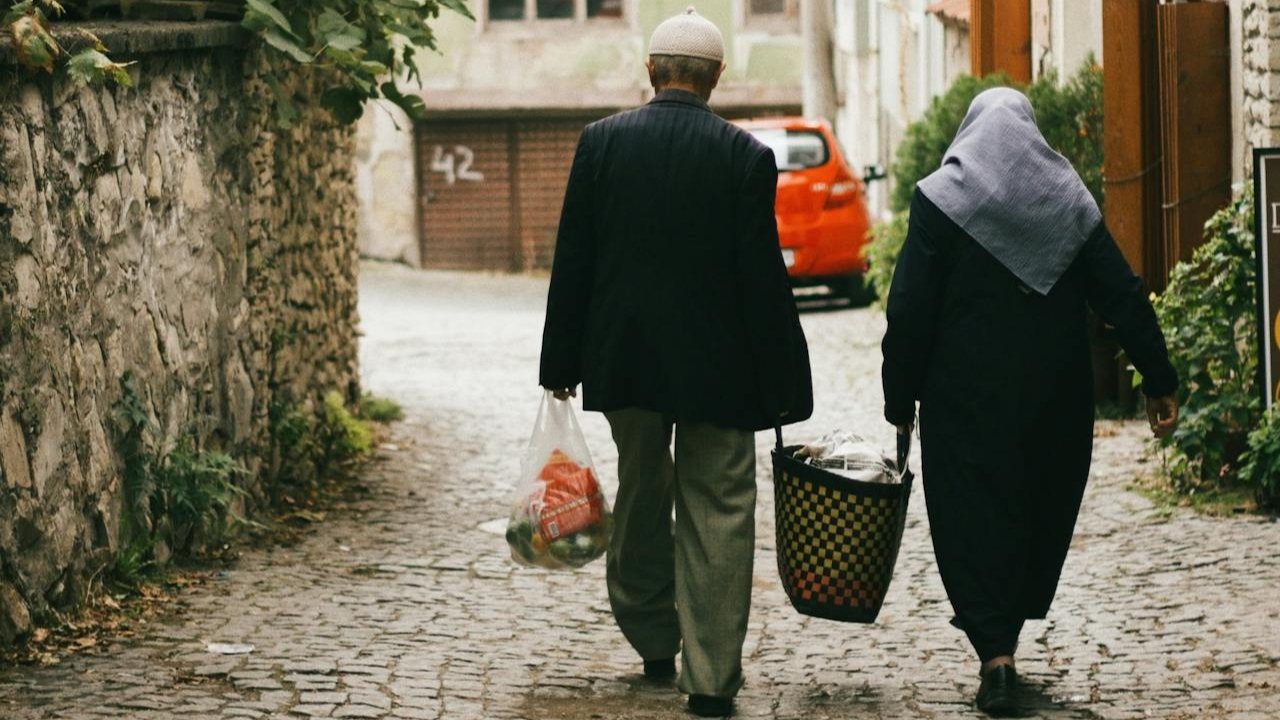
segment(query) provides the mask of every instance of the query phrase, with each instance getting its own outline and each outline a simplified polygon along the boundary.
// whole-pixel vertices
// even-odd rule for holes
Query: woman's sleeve
[[[1176,372],[1170,362],[1165,340],[1149,301],[1143,293],[1141,281],[1133,272],[1105,226],[1100,226],[1082,248],[1079,260],[1084,265],[1087,298],[1094,311],[1108,324],[1115,328],[1118,341],[1143,378],[1143,392],[1149,397],[1162,397],[1172,394],[1178,387]]]
[[[943,251],[944,240],[938,232],[937,209],[917,190],[912,201],[907,235],[895,267],[886,309],[887,329],[882,344],[883,361],[882,372],[886,420],[896,426],[912,422],[934,342],[940,302],[947,272]]]

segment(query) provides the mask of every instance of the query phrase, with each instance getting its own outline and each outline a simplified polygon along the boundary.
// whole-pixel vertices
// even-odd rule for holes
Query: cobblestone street
[[[215,584],[183,593],[176,609],[141,640],[120,641],[104,654],[73,657],[55,667],[0,670],[0,718],[261,718],[314,717],[567,720],[683,718],[683,699],[671,688],[645,684],[639,663],[611,621],[600,561],[575,574],[512,567],[501,532],[520,457],[541,396],[535,383],[546,279],[415,272],[398,266],[362,266],[363,382],[369,391],[401,401],[408,415],[368,467],[365,481],[373,491],[349,512],[333,513],[296,547],[252,549]],[[1209,519],[1186,511],[1164,512],[1125,488],[1147,466],[1144,423],[1102,422],[1097,429],[1093,478],[1051,619],[1027,625],[1018,667],[1033,689],[1035,713],[1044,718],[1280,718],[1280,524],[1255,518]],[[758,435],[760,498],[753,612],[745,654],[747,683],[737,705],[745,718],[972,718],[978,670],[962,635],[948,624],[950,611],[934,566],[919,484],[890,596],[874,627],[807,619],[791,610],[776,578],[768,455],[772,435]],[[880,419],[879,352],[883,315],[815,302],[803,316],[812,351],[818,412],[788,435],[801,441],[837,427],[860,431],[889,447],[893,430]],[[614,483],[616,457],[602,416],[582,416],[601,477]],[[252,654],[222,657],[205,651],[208,642],[252,643]]]

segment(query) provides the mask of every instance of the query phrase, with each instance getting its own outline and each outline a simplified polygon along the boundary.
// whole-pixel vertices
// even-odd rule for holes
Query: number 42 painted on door
[[[457,145],[450,151],[446,151],[442,145],[434,146],[432,161],[430,165],[430,171],[442,173],[448,185],[453,186],[457,181],[478,182],[484,181],[484,175],[473,168],[475,152],[466,146]]]

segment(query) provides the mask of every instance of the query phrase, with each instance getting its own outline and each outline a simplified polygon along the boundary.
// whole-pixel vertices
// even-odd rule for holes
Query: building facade
[[[472,0],[475,22],[448,13],[436,25],[441,53],[421,57],[421,90],[429,118],[415,127],[388,113],[370,113],[360,132],[358,178],[363,211],[361,246],[364,254],[437,269],[519,271],[549,267],[563,192],[578,135],[587,123],[646,101],[652,94],[643,65],[648,37],[661,21],[687,8],[685,0]],[[799,113],[801,104],[801,41],[798,0],[708,0],[697,3],[698,11],[716,23],[725,34],[727,70],[712,99],[713,109],[729,118]]]

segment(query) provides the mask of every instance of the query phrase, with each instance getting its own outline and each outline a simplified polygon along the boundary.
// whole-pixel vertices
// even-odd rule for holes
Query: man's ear
[[[657,89],[657,85],[655,75],[655,66],[652,58],[647,58],[644,63],[648,73],[651,86]]]
[[[716,72],[712,80],[711,85],[711,89],[715,89],[718,85],[718,83],[723,73],[726,68],[726,64],[722,62],[720,66]]]

